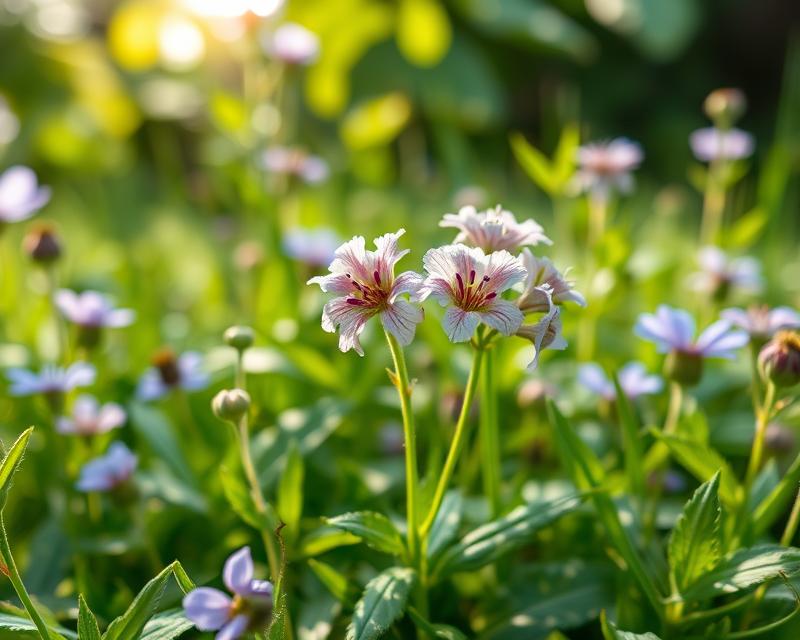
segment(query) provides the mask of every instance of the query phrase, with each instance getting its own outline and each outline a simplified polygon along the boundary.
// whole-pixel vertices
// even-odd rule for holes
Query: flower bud
[[[251,402],[249,394],[245,391],[237,388],[238,389],[224,390],[220,391],[212,400],[212,409],[215,415],[220,419],[236,423],[248,412]]]
[[[24,237],[22,246],[25,253],[35,262],[45,265],[50,264],[59,259],[62,254],[62,248],[60,240],[53,226],[48,224],[38,224],[31,229]]]
[[[744,114],[747,104],[745,96],[739,89],[731,88],[722,88],[713,91],[708,95],[704,102],[704,110],[707,116],[718,126],[724,128],[728,128],[734,125],[737,120]]]
[[[247,326],[232,326],[225,331],[223,335],[223,339],[226,344],[241,352],[252,346],[254,339],[254,332],[252,328]]]
[[[769,380],[778,387],[790,387],[800,383],[800,333],[789,331],[780,331],[761,349],[758,359],[759,369],[764,379]]]
[[[702,377],[703,369],[703,358],[701,354],[697,353],[676,350],[670,352],[665,359],[664,368],[664,375],[669,379],[676,382],[682,386],[690,387],[698,384]]]

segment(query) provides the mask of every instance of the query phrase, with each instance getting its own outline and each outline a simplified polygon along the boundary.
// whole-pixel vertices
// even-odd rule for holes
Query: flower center
[[[346,277],[352,282],[353,290],[349,297],[345,298],[347,303],[356,306],[370,308],[380,308],[384,306],[388,299],[391,287],[389,282],[383,282],[379,270],[373,271],[373,282],[360,282],[353,278],[351,274],[347,272]]]
[[[455,275],[457,285],[456,298],[456,302],[459,307],[466,311],[474,311],[483,309],[497,296],[496,292],[491,290],[487,284],[490,280],[489,276],[484,276],[476,285],[476,273],[473,268],[466,279],[457,271]]]

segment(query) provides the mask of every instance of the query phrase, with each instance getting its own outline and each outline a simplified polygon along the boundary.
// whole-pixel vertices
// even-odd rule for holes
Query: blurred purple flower
[[[298,178],[309,184],[317,184],[325,181],[329,175],[329,168],[327,162],[319,156],[310,154],[299,148],[274,146],[267,149],[262,156],[262,165],[268,173]]]
[[[138,463],[138,458],[130,451],[126,445],[120,442],[114,442],[110,446],[106,454],[87,462],[81,469],[79,478],[76,484],[77,489],[84,492],[105,491],[113,490],[130,479]]]
[[[6,372],[7,377],[11,383],[8,394],[16,396],[24,396],[38,394],[51,395],[67,393],[73,389],[93,384],[96,376],[96,370],[92,365],[82,362],[77,362],[65,368],[49,364],[43,366],[38,374],[29,370],[20,368],[10,368]]]
[[[123,426],[126,420],[126,412],[119,404],[113,403],[100,404],[96,398],[87,394],[78,397],[73,404],[72,417],[60,417],[57,421],[56,425],[59,433],[87,436],[101,434]]]
[[[196,628],[201,631],[217,631],[216,640],[235,640],[248,631],[267,626],[273,605],[273,585],[268,581],[254,580],[254,567],[249,547],[244,547],[229,557],[225,564],[223,572],[223,580],[226,586],[233,595],[233,599],[222,591],[214,588],[202,587],[194,589],[183,598],[183,606],[186,617],[193,622]]]
[[[761,265],[755,258],[747,256],[735,258],[731,258],[723,251],[717,247],[708,246],[702,248],[698,255],[698,261],[701,271],[694,274],[691,279],[691,283],[694,289],[720,296],[724,298],[733,290],[737,289],[747,293],[758,293],[762,287]]]
[[[540,356],[543,349],[564,350],[569,345],[562,335],[562,324],[560,316],[561,308],[553,304],[550,310],[536,323],[532,325],[523,325],[516,331],[516,335],[530,341],[534,347],[534,357],[527,367],[529,371],[535,370],[538,366]]]
[[[49,187],[39,186],[36,175],[30,168],[23,166],[13,166],[0,175],[0,224],[18,222],[30,218],[50,200],[51,192]]]
[[[750,340],[746,332],[731,330],[731,323],[726,319],[719,320],[707,327],[695,341],[695,321],[688,312],[661,304],[655,314],[641,314],[634,330],[638,337],[655,343],[660,353],[676,352],[710,358],[734,359],[736,350],[744,346]]]
[[[137,389],[137,396],[140,400],[149,401],[159,399],[175,388],[179,388],[185,391],[198,391],[208,386],[210,380],[209,375],[202,369],[202,357],[199,353],[189,350],[178,357],[170,350],[166,349],[158,353],[153,360],[154,366],[146,370],[140,379]]]
[[[753,338],[761,341],[768,340],[778,331],[782,329],[793,329],[800,328],[800,314],[789,307],[778,307],[773,309],[763,306],[752,306],[747,309],[732,308],[721,311],[721,317],[747,332]]]
[[[457,214],[446,213],[438,226],[449,228],[455,228],[460,231],[453,242],[481,248],[486,253],[502,250],[515,252],[524,246],[535,246],[541,243],[549,245],[553,242],[545,235],[541,226],[532,219],[518,222],[512,213],[497,205],[494,209],[478,212],[474,206],[463,206]]]
[[[524,279],[526,272],[520,260],[504,250],[487,254],[480,248],[457,244],[453,244],[429,250],[422,259],[427,276],[418,297],[421,301],[432,295],[447,310],[443,319],[443,328],[452,342],[463,342],[470,339],[481,322],[507,336],[514,334],[520,327],[524,318],[522,313],[513,302],[503,299],[501,294]]]
[[[643,159],[644,155],[640,145],[626,138],[618,138],[608,141],[594,142],[581,146],[577,153],[578,171],[576,175],[576,182],[581,191],[590,193],[594,197],[601,200],[607,199],[614,190],[623,193],[629,193],[634,185],[632,171],[638,168]]]
[[[580,293],[572,288],[573,283],[567,280],[547,257],[536,257],[529,249],[525,248],[522,254],[522,260],[527,273],[523,291],[516,303],[523,313],[540,312],[548,312],[551,303],[561,304],[567,301],[572,301],[582,307],[586,306],[586,298]]]
[[[319,55],[320,43],[317,35],[301,25],[294,23],[285,23],[277,28],[274,32],[265,37],[263,44],[265,52],[270,56],[286,64],[293,65],[306,66],[314,62]]]
[[[335,253],[335,258],[330,265],[328,275],[311,278],[307,284],[318,284],[323,292],[331,292],[342,295],[328,302],[323,309],[322,328],[329,333],[340,332],[339,347],[343,353],[353,348],[360,356],[364,354],[359,338],[368,320],[377,315],[385,329],[395,336],[401,345],[409,345],[413,339],[417,324],[423,320],[423,310],[407,300],[399,297],[403,294],[416,294],[422,282],[421,276],[413,271],[405,271],[395,278],[394,267],[399,260],[407,254],[409,250],[399,250],[398,241],[405,231],[401,229],[396,233],[389,233],[375,239],[376,251],[366,250],[364,237],[358,236],[340,246]]]
[[[283,238],[283,247],[286,254],[292,258],[313,267],[327,266],[334,260],[336,249],[341,245],[341,240],[334,230],[327,228],[317,228],[313,229],[295,228],[287,232]]]
[[[659,393],[663,387],[663,380],[657,375],[648,374],[643,364],[635,361],[623,366],[618,372],[618,379],[623,392],[629,399],[634,399],[641,395]],[[615,387],[612,381],[597,363],[587,363],[580,367],[578,373],[578,381],[585,387],[606,400],[613,401],[616,397]]]
[[[68,289],[60,289],[55,293],[54,300],[59,310],[67,320],[82,327],[91,328],[119,328],[131,325],[135,318],[135,312],[130,309],[115,309],[107,296],[95,291],[86,291],[78,293]]]
[[[721,130],[714,127],[708,127],[694,131],[690,136],[690,146],[697,159],[703,162],[710,162],[716,160],[725,160],[732,161],[747,158],[754,152],[754,140],[751,134],[736,128]]]

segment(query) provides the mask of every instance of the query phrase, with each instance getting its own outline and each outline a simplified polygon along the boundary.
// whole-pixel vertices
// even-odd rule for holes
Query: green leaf
[[[486,524],[472,531],[442,554],[434,572],[441,577],[454,572],[474,570],[491,563],[528,542],[535,533],[580,506],[583,498],[577,495],[570,495],[551,501],[537,501],[518,507],[502,518]]]
[[[433,558],[446,548],[455,538],[461,523],[463,507],[463,496],[458,490],[450,490],[445,496],[428,535],[427,553],[429,558]]]
[[[180,636],[186,631],[194,627],[194,625],[184,614],[182,609],[170,609],[156,615],[147,622],[143,630],[140,640],[172,640]]]
[[[752,518],[752,528],[754,539],[769,529],[774,523],[785,511],[797,492],[800,481],[800,453],[795,459],[778,484],[760,503],[754,511]]]
[[[286,525],[284,534],[287,544],[291,545],[298,535],[303,506],[303,486],[305,471],[303,458],[297,445],[294,441],[290,446],[287,454],[286,465],[278,485],[277,496],[277,510],[280,518]]]
[[[616,406],[622,429],[622,440],[626,473],[626,477],[634,494],[640,496],[645,495],[645,476],[643,462],[642,442],[639,436],[639,425],[629,399],[623,390],[619,382],[618,376],[615,372],[612,378],[616,393]]]
[[[41,637],[35,625],[31,620],[8,614],[0,613],[0,639],[5,640],[41,640]],[[52,640],[58,640],[58,638],[64,638],[70,640],[78,640],[78,636],[75,632],[59,627],[50,627],[51,635]]]
[[[286,598],[285,594],[281,594],[278,601],[275,605],[275,607],[267,636],[268,640],[285,640],[287,635],[287,621],[288,611],[286,603]]]
[[[758,239],[766,228],[769,218],[768,210],[760,207],[756,207],[739,218],[726,233],[726,239],[732,247],[747,249],[751,247]]]
[[[220,467],[220,476],[223,492],[233,511],[247,524],[259,531],[266,529],[274,529],[279,523],[269,504],[267,514],[261,514],[256,507],[251,495],[250,489],[241,473],[231,470],[226,467]]]
[[[800,549],[775,545],[762,545],[749,548],[740,549],[722,560],[710,571],[703,574],[682,593],[687,601],[706,600],[721,594],[730,594],[764,582],[782,575],[790,576],[800,571]]]
[[[400,556],[405,552],[405,546],[401,536],[392,522],[385,516],[377,512],[363,511],[361,512],[353,512],[326,519],[329,525],[350,533],[359,537],[369,546],[385,553]]]
[[[414,570],[407,568],[394,567],[384,571],[373,579],[367,584],[362,596],[356,605],[351,623],[347,629],[346,640],[375,640],[383,635],[404,612],[409,594],[416,578]]]
[[[555,152],[553,162],[553,171],[560,193],[570,182],[574,174],[577,162],[577,154],[580,143],[580,133],[578,123],[571,122],[566,124],[562,130],[558,145]]]
[[[82,595],[79,595],[79,611],[77,628],[79,640],[101,640],[101,636],[96,618],[95,617]]]
[[[650,632],[642,634],[635,633],[619,630],[614,623],[608,621],[604,610],[601,615],[601,625],[603,636],[605,640],[660,640],[658,636]]]
[[[519,164],[530,178],[537,186],[550,195],[556,195],[558,191],[557,180],[546,156],[527,141],[522,134],[514,133],[510,136],[511,148]]]
[[[721,510],[718,494],[721,474],[717,472],[710,480],[699,487],[687,503],[670,536],[668,547],[668,555],[670,567],[676,586],[681,592],[696,580],[708,569],[716,564],[720,557],[720,528]]]
[[[328,590],[338,601],[347,604],[352,604],[356,599],[352,598],[353,592],[352,586],[345,576],[332,566],[312,558],[308,560],[309,567]]]
[[[441,638],[445,640],[467,640],[467,636],[459,630],[449,625],[431,623],[427,620],[413,607],[408,607],[408,614],[418,628],[429,636],[435,638]]]
[[[139,403],[131,403],[128,408],[132,426],[137,433],[146,441],[155,454],[167,464],[175,476],[191,487],[197,487],[197,483],[191,470],[183,455],[177,439],[174,433],[174,427],[163,413],[152,407]]]
[[[298,546],[297,556],[303,558],[308,558],[317,556],[342,546],[347,546],[357,544],[361,542],[361,538],[348,532],[331,527],[321,527],[311,532],[303,538]]]
[[[0,510],[4,507],[6,502],[12,479],[18,468],[27,446],[28,442],[34,428],[29,426],[17,439],[5,455],[0,465]]]

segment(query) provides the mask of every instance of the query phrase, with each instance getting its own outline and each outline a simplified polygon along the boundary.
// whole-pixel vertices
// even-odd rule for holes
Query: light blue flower
[[[66,393],[78,387],[88,386],[94,383],[96,372],[95,368],[90,364],[82,362],[77,362],[65,368],[49,364],[44,366],[39,373],[21,368],[13,368],[6,371],[6,375],[11,383],[9,394],[15,396],[23,396],[40,394],[53,395]]]
[[[168,394],[171,389],[179,388],[188,391],[198,391],[207,387],[211,378],[203,368],[203,360],[201,354],[193,351],[188,351],[176,357],[171,350],[165,349],[157,354],[153,361],[155,365],[144,372],[139,382],[136,394],[139,399],[145,401],[151,401],[156,400]]]
[[[54,296],[55,304],[63,316],[69,321],[81,327],[94,328],[108,327],[113,328],[119,328],[131,325],[135,318],[135,312],[130,309],[119,309],[115,308],[108,297],[101,293],[90,290],[78,293],[68,289],[59,289]]]
[[[79,478],[76,484],[77,489],[84,492],[103,491],[109,491],[128,481],[131,477],[138,464],[138,458],[130,451],[126,445],[120,442],[114,442],[105,454],[86,463],[81,469]]]
[[[31,217],[50,200],[51,194],[49,187],[39,186],[36,175],[30,168],[23,166],[13,166],[0,175],[0,224],[23,221]]]
[[[634,361],[623,366],[618,373],[619,382],[623,392],[628,398],[634,399],[642,395],[659,393],[663,387],[663,380],[657,375],[648,374],[642,363]],[[612,401],[616,398],[616,392],[612,381],[597,363],[588,363],[581,366],[578,372],[578,381],[586,388],[607,400]]]

